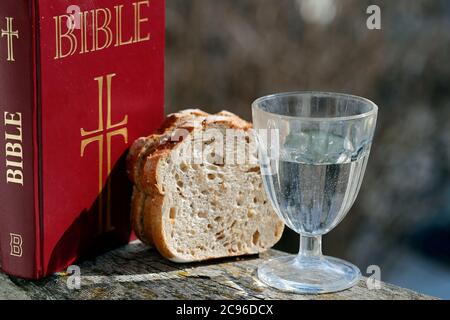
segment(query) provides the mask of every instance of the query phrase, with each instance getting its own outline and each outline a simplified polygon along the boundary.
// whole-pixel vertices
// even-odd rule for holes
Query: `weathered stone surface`
[[[234,259],[227,259],[206,263],[187,265],[179,265],[163,259],[156,251],[145,246],[139,242],[134,242],[129,245],[108,253],[97,258],[80,264],[81,272],[81,290],[70,290],[67,286],[68,275],[64,273],[57,274],[44,280],[33,282],[11,278],[0,273],[0,299],[258,299],[297,299],[301,300],[310,299],[432,299],[432,297],[425,296],[408,290],[383,283],[380,290],[368,290],[365,279],[352,289],[338,293],[314,296],[285,293],[270,288],[261,283],[256,276],[256,268],[264,260],[283,253],[272,250],[259,256]]]

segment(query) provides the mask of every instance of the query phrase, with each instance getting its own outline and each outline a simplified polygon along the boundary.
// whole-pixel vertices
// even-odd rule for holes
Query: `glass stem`
[[[311,237],[309,236],[302,236],[301,234],[300,239],[300,247],[298,257],[299,258],[305,257],[312,258],[320,259],[322,256],[322,236]]]

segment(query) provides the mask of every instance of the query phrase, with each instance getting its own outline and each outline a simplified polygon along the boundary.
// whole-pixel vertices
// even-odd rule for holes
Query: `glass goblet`
[[[351,263],[336,258],[324,256],[321,249],[322,235],[327,234],[342,221],[354,203],[360,188],[368,160],[376,124],[378,109],[374,103],[364,98],[343,94],[319,92],[294,92],[277,94],[263,97],[255,101],[252,106],[254,127],[265,190],[274,209],[289,228],[300,234],[300,249],[298,255],[272,259],[259,267],[258,272],[259,279],[270,286],[287,291],[310,294],[340,291],[351,287],[357,283],[361,275],[359,269]]]

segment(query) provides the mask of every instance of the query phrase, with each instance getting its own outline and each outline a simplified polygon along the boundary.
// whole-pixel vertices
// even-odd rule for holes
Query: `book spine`
[[[0,0],[0,140],[2,145],[0,149],[0,231],[1,269],[8,274],[23,278],[35,279],[39,277],[40,267],[39,214],[39,207],[35,192],[38,184],[37,175],[37,149],[36,64],[35,0]]]

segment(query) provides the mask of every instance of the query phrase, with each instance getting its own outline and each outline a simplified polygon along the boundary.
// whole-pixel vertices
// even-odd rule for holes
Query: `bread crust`
[[[145,243],[149,245],[153,245],[153,241],[152,238],[151,233],[144,229],[144,221],[143,221],[145,209],[145,204],[148,198],[146,194],[138,189],[135,185],[133,191],[131,206],[131,223],[132,227],[135,232],[136,236],[140,239]]]
[[[175,255],[169,247],[165,237],[163,209],[165,197],[165,191],[162,183],[160,164],[167,160],[173,150],[183,142],[183,138],[177,139],[172,138],[178,129],[183,129],[190,133],[196,128],[224,125],[231,129],[240,129],[246,131],[252,128],[252,124],[227,111],[223,111],[215,115],[211,115],[197,109],[191,109],[170,115],[156,133],[147,137],[136,140],[130,150],[127,166],[130,179],[135,185],[132,200],[132,224],[137,236],[145,243],[154,245],[163,256],[175,262],[191,262],[195,259],[187,260]],[[280,220],[276,226],[275,234],[279,235],[277,241],[281,238],[284,225]],[[244,252],[238,252],[228,256],[259,253],[251,250]],[[215,257],[205,258],[210,259]]]
[[[208,117],[208,114],[198,109],[190,109],[169,115],[155,134],[153,134],[147,137],[141,137],[134,142],[131,147],[127,157],[127,172],[130,179],[135,184],[138,182],[143,165],[142,163],[151,153],[153,148],[159,145],[164,145],[165,140],[170,139],[170,131],[184,124],[190,120],[200,117]]]

